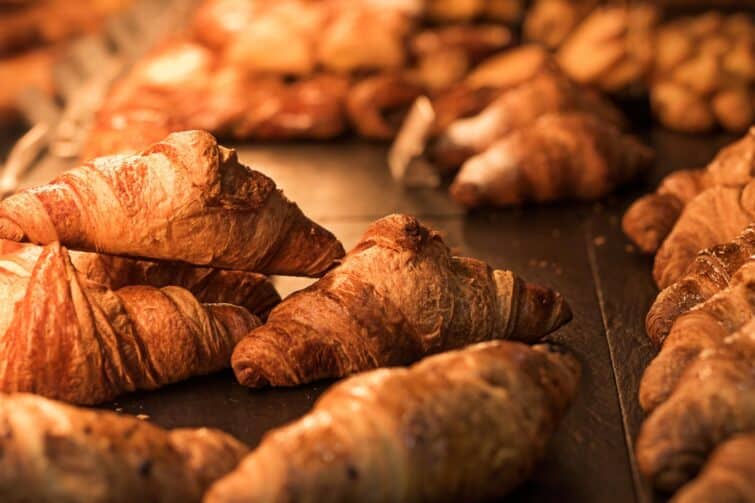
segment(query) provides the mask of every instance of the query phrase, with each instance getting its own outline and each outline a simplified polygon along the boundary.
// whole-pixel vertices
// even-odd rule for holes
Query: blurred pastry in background
[[[539,43],[550,49],[557,49],[576,28],[590,13],[594,8],[600,4],[600,0],[536,0],[527,12],[523,26],[523,36],[525,40]]]
[[[677,19],[661,26],[658,31],[655,62],[650,89],[651,104],[657,119],[668,128],[679,131],[696,133],[709,131],[719,126],[728,131],[735,132],[745,131],[755,119],[755,25],[748,14],[723,15],[715,10],[701,15]]]
[[[570,34],[559,48],[556,56],[559,63],[566,73],[578,82],[593,86],[609,93],[616,93],[636,88],[644,89],[646,80],[653,64],[653,33],[659,17],[659,12],[652,4],[639,3],[628,5],[611,5],[597,8]]]
[[[0,123],[13,123],[20,119],[19,101],[21,93],[28,88],[34,88],[52,96],[56,93],[53,77],[53,66],[62,55],[64,42],[78,35],[95,32],[101,27],[107,16],[127,6],[131,0],[87,0],[76,2],[60,0],[38,0],[31,2],[0,3],[0,83]]]

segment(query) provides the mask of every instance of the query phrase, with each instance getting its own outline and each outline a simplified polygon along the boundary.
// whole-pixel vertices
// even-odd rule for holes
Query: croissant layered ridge
[[[453,256],[439,235],[411,216],[391,215],[373,223],[353,250],[331,271],[313,285],[289,297],[273,310],[264,326],[251,332],[234,350],[232,365],[239,381],[248,386],[292,386],[321,379],[340,377],[381,366],[408,364],[426,355],[490,339],[536,340],[569,320],[571,313],[564,299],[554,291],[528,283],[509,271],[495,270],[479,260]]]
[[[306,217],[295,204],[286,199],[270,178],[239,163],[235,151],[219,146],[213,135],[200,131],[187,131],[172,134],[137,155],[122,155],[98,158],[65,173],[48,184],[21,191],[0,203],[0,238],[46,244],[57,241],[72,249],[165,260],[177,260],[196,265],[251,271],[265,274],[320,275],[343,255],[343,247],[332,234]]]
[[[281,299],[271,280],[265,275],[250,272],[194,266],[187,263],[146,260],[88,252],[69,251],[68,253],[74,267],[79,274],[94,282],[113,290],[132,285],[145,285],[157,287],[176,286],[189,290],[200,302],[234,304],[245,308],[261,318],[265,318],[269,312]],[[36,245],[5,240],[0,240],[0,256],[15,262],[30,272],[45,247]]]
[[[0,261],[0,289],[5,301],[0,315],[0,392],[24,391],[81,404],[94,404],[109,400],[123,393],[140,389],[153,389],[197,375],[210,373],[227,367],[233,347],[250,330],[259,325],[259,319],[243,308],[227,304],[200,304],[189,291],[179,287],[128,286],[114,291],[80,276],[72,265],[65,248],[56,243],[45,247],[30,272],[6,254]]]

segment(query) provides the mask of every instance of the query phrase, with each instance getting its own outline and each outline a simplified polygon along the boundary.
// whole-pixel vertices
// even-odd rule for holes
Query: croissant
[[[147,285],[159,288],[172,285],[187,289],[201,302],[234,304],[243,307],[261,318],[265,318],[274,305],[280,302],[280,297],[272,283],[266,276],[254,273],[192,266],[186,263],[139,260],[94,253],[69,251],[69,255],[74,268],[88,279],[113,290],[132,285]],[[21,263],[30,272],[44,248],[35,245],[0,240],[0,255],[14,253],[13,260]]]
[[[683,487],[674,497],[671,501],[675,503],[687,503],[706,502],[715,503],[755,501],[755,464],[751,455],[755,450],[755,434],[751,434],[737,436],[719,445],[706,463],[700,475],[693,481]]]
[[[578,111],[595,115],[608,122],[619,125],[623,125],[621,114],[609,103],[590,91],[580,87],[554,69],[547,67],[530,80],[505,92],[476,116],[461,119],[449,125],[436,141],[433,157],[440,160],[446,166],[457,166],[473,155],[484,151],[498,140],[513,132],[532,124],[539,118],[547,114]]]
[[[655,193],[640,198],[627,210],[622,221],[622,227],[627,236],[645,253],[654,253],[671,231],[682,212],[683,208],[699,194],[708,188],[719,186],[739,187],[749,183],[755,172],[755,127],[743,138],[722,149],[704,170],[684,170],[672,173],[662,181]]]
[[[747,225],[755,219],[755,182],[751,182],[743,188],[732,188],[721,186],[712,187],[699,195],[686,206],[675,226],[658,251],[654,260],[653,276],[659,288],[663,289],[682,278],[686,270],[694,260],[696,255],[700,250],[730,241],[740,234]]]
[[[751,321],[714,349],[701,353],[698,359],[687,368],[669,399],[655,409],[642,426],[637,442],[636,454],[641,472],[647,476],[657,488],[666,491],[673,491],[692,478],[699,470],[711,452],[716,446],[737,434],[755,431],[755,321]]]
[[[204,503],[226,503],[246,501],[287,502],[293,498],[302,503],[366,501],[400,503],[435,501],[490,501],[499,498],[523,481],[543,454],[547,442],[575,392],[580,367],[572,357],[541,346],[529,347],[520,343],[494,341],[430,357],[409,368],[382,369],[358,375],[331,387],[318,401],[311,412],[298,421],[268,433],[257,448],[232,473],[216,482],[205,495]]]
[[[673,323],[680,315],[706,300],[729,285],[732,276],[755,252],[755,225],[751,224],[738,236],[733,241],[706,249],[699,252],[683,277],[660,292],[646,316],[646,330],[652,341],[658,345],[664,341]]]
[[[250,387],[297,385],[321,379],[340,377],[377,367],[410,363],[426,355],[486,340],[497,339],[536,340],[570,320],[571,312],[562,297],[551,290],[527,283],[509,271],[494,270],[483,262],[469,258],[453,257],[439,235],[410,216],[390,215],[373,223],[356,246],[339,265],[310,287],[291,295],[272,311],[266,324],[239,343],[233,352],[232,365],[239,382]]]
[[[485,152],[466,161],[450,188],[452,199],[465,206],[472,207],[488,204],[503,206],[519,204],[529,201],[544,202],[570,198],[590,200],[604,196],[617,187],[634,179],[652,166],[653,152],[631,137],[623,134],[613,126],[589,115],[581,113],[543,116],[530,126],[514,132],[497,142]]]
[[[259,325],[259,320],[243,308],[226,304],[200,304],[187,290],[177,287],[130,286],[114,291],[88,280],[76,272],[64,248],[56,243],[44,247],[32,269],[28,268],[28,258],[6,254],[0,260],[0,285],[3,301],[0,316],[0,392],[26,391],[75,403],[92,404],[107,401],[123,393],[140,389],[153,389],[197,375],[210,373],[227,367],[233,346],[253,328]]]
[[[639,395],[640,403],[646,412],[655,408],[669,397],[684,371],[703,351],[716,347],[728,336],[740,328],[755,316],[755,298],[751,295],[755,286],[755,260],[748,260],[735,274],[728,287],[677,318],[663,344],[661,351],[645,370],[640,384]]]
[[[63,244],[77,249],[158,259],[179,260],[193,264],[274,274],[321,275],[343,252],[343,248],[333,235],[307,218],[296,205],[286,199],[269,178],[240,164],[234,151],[220,146],[210,134],[198,130],[172,134],[138,155],[99,158],[65,173],[48,184],[20,192],[0,202],[0,238],[44,244],[58,240]]]
[[[145,421],[115,413],[74,407],[30,394],[0,394],[0,436],[3,455],[0,459],[0,499],[6,503],[128,503],[135,501],[170,503],[200,503],[203,493],[210,484],[235,468],[249,450],[241,442],[222,432],[205,428],[164,430]]]
[[[423,88],[405,76],[386,74],[381,74],[365,78],[350,88],[346,101],[346,105],[349,117],[357,132],[364,137],[375,139],[390,139],[395,136],[409,108],[416,98],[422,94]]]

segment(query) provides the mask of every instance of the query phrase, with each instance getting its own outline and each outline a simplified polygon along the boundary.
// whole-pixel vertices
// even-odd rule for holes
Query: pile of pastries
[[[652,109],[657,120],[670,129],[691,133],[705,132],[721,128],[733,132],[744,132],[755,119],[755,24],[750,12],[723,13],[715,10],[663,21],[659,7],[663,2],[603,5],[593,0],[537,0],[530,9],[524,22],[524,38],[542,43],[554,50],[563,69],[577,81],[614,93],[630,90],[649,93]],[[710,3],[709,7],[721,6],[722,2]],[[734,0],[729,7],[742,7]]]
[[[648,336],[661,350],[644,372],[639,392],[640,405],[648,414],[637,441],[636,452],[640,469],[658,489],[668,492],[678,491],[673,501],[751,501],[755,492],[755,465],[752,458],[752,447],[755,440],[755,281],[755,200],[755,130],[754,126],[744,137],[722,149],[705,169],[674,172],[663,180],[657,191],[636,201],[624,215],[623,226],[628,236],[645,252],[656,252],[653,273],[656,283],[661,290],[647,314],[646,325]]]
[[[561,348],[536,342],[571,319],[569,307],[558,293],[472,258],[454,256],[437,233],[409,215],[389,215],[370,224],[360,242],[347,254],[333,234],[311,220],[263,174],[240,164],[234,150],[224,148],[206,131],[172,133],[138,154],[97,157],[36,188],[23,190],[0,202],[0,295],[4,300],[0,314],[0,499],[5,502],[179,501],[184,502],[291,501],[292,493],[301,501],[485,501],[505,494],[530,474],[576,391],[580,364]],[[332,387],[304,418],[270,432],[254,451],[223,432],[204,429],[166,431],[132,418],[62,404],[99,404],[131,391],[152,389],[231,366],[239,382],[251,388],[300,385],[326,379],[348,378]],[[267,274],[320,277],[315,283],[281,301]]]
[[[4,82],[0,88],[0,122],[10,122],[19,118],[17,100],[22,92],[29,87],[34,87],[52,96],[55,92],[53,80],[53,64],[62,55],[64,43],[76,36],[95,31],[101,26],[106,17],[129,4],[129,0],[91,0],[72,2],[65,0],[33,0],[20,2],[0,0],[0,81]]]

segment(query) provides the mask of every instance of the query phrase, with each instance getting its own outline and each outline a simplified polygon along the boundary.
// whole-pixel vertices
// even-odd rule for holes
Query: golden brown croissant
[[[531,125],[543,115],[565,112],[582,112],[595,115],[605,121],[618,125],[623,125],[621,114],[609,103],[590,91],[580,87],[554,69],[546,68],[531,79],[505,92],[476,116],[465,118],[452,123],[448,127],[439,137],[434,147],[433,157],[448,166],[457,166],[473,155],[484,151],[498,140],[513,132]]]
[[[683,313],[706,300],[729,285],[732,276],[751,256],[755,255],[755,225],[751,224],[733,241],[700,251],[681,279],[666,288],[658,294],[646,317],[646,328],[648,335],[654,343],[659,345],[663,342],[675,320]]]
[[[136,418],[109,412],[77,408],[30,394],[0,394],[0,444],[3,454],[0,458],[0,499],[5,503],[129,503],[135,501],[170,503],[199,503],[206,488],[216,480],[233,470],[249,449],[236,439],[222,432],[205,428],[165,430]]]
[[[755,296],[751,295],[755,287],[755,260],[750,259],[744,264],[733,277],[728,287],[677,318],[664,342],[660,352],[645,370],[640,384],[639,395],[640,403],[645,411],[653,410],[667,399],[678,382],[685,369],[704,351],[716,347],[729,335],[735,332],[752,319],[755,314]]]
[[[541,346],[529,347],[520,343],[494,341],[431,357],[409,368],[381,369],[355,376],[332,387],[302,419],[266,434],[259,448],[247,457],[236,470],[213,485],[206,495],[204,503],[238,503],[245,501],[280,503],[291,501],[328,503],[362,501],[401,503],[433,501],[491,501],[504,495],[529,475],[575,392],[579,371],[578,363],[568,355]]]
[[[716,446],[737,434],[755,431],[755,321],[751,321],[738,332],[730,336],[715,349],[704,352],[684,373],[669,399],[655,409],[643,425],[638,438],[636,452],[640,469],[657,488],[666,491],[673,491],[693,477]]]
[[[494,144],[486,151],[466,161],[450,188],[451,197],[461,204],[470,207],[488,204],[503,206],[519,204],[530,201],[542,202],[569,199],[591,200],[604,196],[619,186],[636,178],[651,166],[653,158],[652,151],[631,137],[623,134],[617,128],[593,116],[584,114],[558,114],[541,117],[530,126],[517,130]]]
[[[366,138],[379,139],[390,139],[395,136],[409,108],[416,98],[422,94],[423,88],[404,75],[394,74],[380,74],[363,79],[350,88],[346,101],[346,105],[349,118],[358,133]]]
[[[210,373],[227,367],[233,346],[253,328],[259,325],[259,320],[243,308],[226,304],[200,304],[188,291],[178,287],[157,288],[145,286],[130,286],[114,291],[86,279],[75,270],[65,249],[56,243],[45,247],[30,271],[27,258],[7,254],[0,258],[0,285],[3,301],[0,316],[0,390],[4,392],[22,391],[35,393],[76,403],[91,404],[107,401],[123,393],[139,389],[152,389],[197,375]]]
[[[0,202],[0,238],[44,244],[58,240],[64,245],[83,250],[170,260],[271,274],[320,275],[343,253],[343,248],[333,235],[307,218],[296,205],[285,198],[271,179],[240,164],[234,151],[220,146],[210,134],[198,130],[172,134],[138,155],[99,158],[65,173],[48,184],[20,192]]]
[[[672,503],[697,503],[701,502],[714,503],[741,502],[755,501],[755,463],[752,456],[755,451],[755,434],[751,433],[734,437],[718,446],[709,459],[698,477],[678,491],[672,499]]]
[[[750,223],[755,220],[755,180],[742,188],[734,188],[719,186],[708,189],[692,200],[685,208],[673,229],[656,254],[653,271],[653,276],[659,288],[664,289],[681,278],[700,250],[733,240]]]
[[[722,149],[704,170],[684,170],[672,173],[662,181],[655,193],[640,198],[628,209],[622,220],[622,228],[627,235],[644,253],[652,253],[656,251],[673,228],[683,209],[688,203],[707,188],[718,186],[740,187],[749,182],[755,173],[755,127],[741,139]]]
[[[411,217],[393,214],[373,223],[353,250],[331,271],[315,284],[287,298],[272,311],[266,324],[239,343],[234,351],[232,365],[239,381],[248,387],[291,386],[326,378],[339,377],[382,366],[408,364],[426,355],[486,340],[497,339],[536,340],[566,322],[571,316],[568,306],[560,295],[548,289],[527,283],[509,271],[494,270],[482,261],[453,256],[438,234]]]
[[[280,301],[280,297],[272,283],[266,276],[249,272],[198,267],[178,262],[163,262],[133,259],[96,253],[68,251],[74,268],[88,279],[112,290],[133,285],[146,285],[155,287],[176,286],[187,289],[201,302],[234,304],[245,308],[254,314],[264,319],[272,308]],[[30,272],[43,250],[40,246],[4,240],[0,240],[0,255],[14,253],[13,261],[23,263]]]

